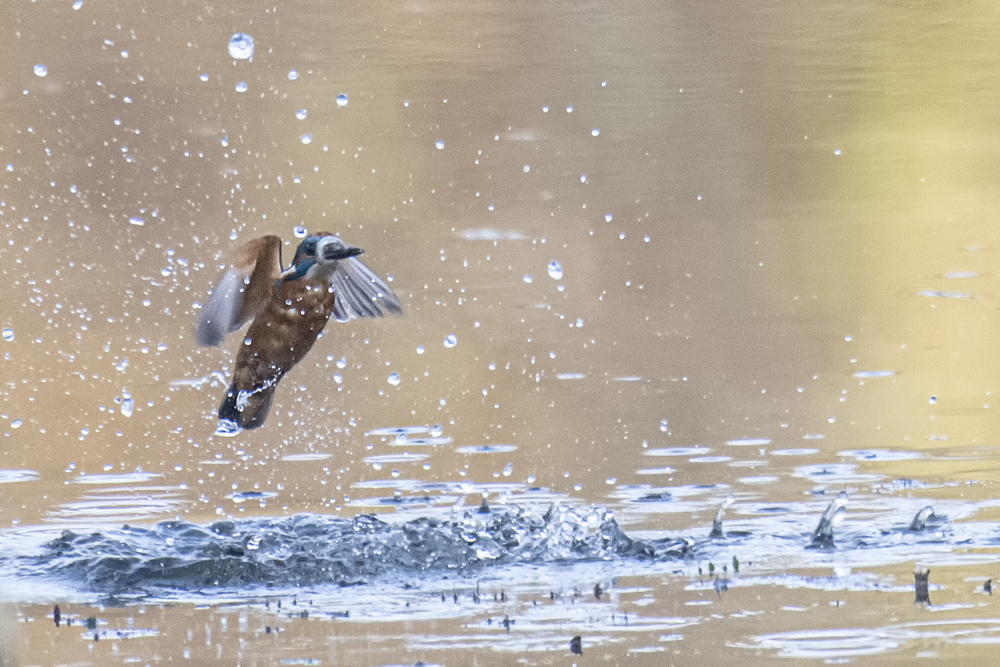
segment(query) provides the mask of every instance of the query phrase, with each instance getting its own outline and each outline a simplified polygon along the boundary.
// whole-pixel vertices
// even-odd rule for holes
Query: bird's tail
[[[234,423],[241,429],[254,429],[263,425],[269,412],[273,399],[276,387],[276,382],[256,390],[240,390],[235,381],[230,386],[218,412],[219,419]]]

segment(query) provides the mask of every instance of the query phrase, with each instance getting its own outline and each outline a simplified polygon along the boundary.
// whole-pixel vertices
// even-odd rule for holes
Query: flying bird
[[[230,263],[212,292],[197,324],[196,337],[201,346],[218,346],[227,335],[252,320],[236,358],[233,380],[219,408],[219,435],[234,435],[241,429],[254,429],[264,424],[281,378],[306,356],[331,316],[340,322],[359,317],[382,317],[384,312],[403,314],[399,301],[385,282],[358,258],[364,251],[327,232],[321,232],[307,237],[299,244],[290,267],[282,271],[280,254],[281,239],[271,235],[254,239],[238,247]]]

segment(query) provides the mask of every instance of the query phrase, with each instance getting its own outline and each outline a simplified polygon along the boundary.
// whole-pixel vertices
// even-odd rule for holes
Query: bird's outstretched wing
[[[331,284],[336,294],[336,300],[333,316],[339,321],[346,321],[353,318],[368,317],[382,317],[384,311],[394,314],[403,314],[400,302],[386,283],[357,257],[340,260],[332,278]]]
[[[275,291],[280,268],[280,238],[270,235],[251,240],[237,248],[229,265],[212,292],[198,322],[196,331],[198,343],[203,346],[218,346],[227,334],[237,329],[255,316]]]

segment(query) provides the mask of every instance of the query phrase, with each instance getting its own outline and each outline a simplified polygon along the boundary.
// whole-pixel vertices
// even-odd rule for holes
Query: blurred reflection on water
[[[0,278],[0,526],[69,525],[318,513],[350,518],[360,511],[414,506],[427,513],[459,502],[504,504],[528,495],[614,509],[626,530],[702,531],[728,494],[744,506],[780,508],[844,490],[861,503],[895,499],[881,510],[905,523],[919,504],[971,502],[986,522],[996,461],[997,262],[997,8],[985,3],[940,6],[754,5],[410,2],[358,6],[71,2],[7,1],[0,32],[7,67],[0,74]],[[404,318],[330,325],[309,356],[283,383],[266,428],[227,441],[213,435],[216,403],[231,374],[236,341],[217,350],[196,347],[192,325],[229,250],[262,233],[282,236],[286,262],[302,229],[335,232],[366,249],[366,260],[401,296]],[[664,629],[664,653],[799,655],[798,622],[777,622],[772,636],[742,625],[724,650],[716,635]],[[665,573],[644,605],[673,618]],[[812,608],[788,589],[775,592],[768,609]],[[855,599],[882,615],[887,601],[870,591]],[[942,580],[962,587],[964,573],[941,571]],[[835,614],[824,596],[816,613]],[[841,627],[825,614],[816,627]]]

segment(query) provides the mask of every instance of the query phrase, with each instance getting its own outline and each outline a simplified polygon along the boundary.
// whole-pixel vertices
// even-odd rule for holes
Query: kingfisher
[[[384,281],[358,258],[364,249],[348,245],[332,233],[320,232],[306,237],[298,246],[290,267],[281,269],[281,238],[271,235],[256,238],[239,246],[204,307],[196,328],[197,341],[203,346],[218,346],[227,335],[252,320],[237,354],[232,382],[218,410],[219,435],[234,435],[242,429],[254,429],[263,425],[270,409],[278,383],[309,351],[332,316],[340,322],[360,317],[382,317],[384,312],[402,314],[400,302]]]

